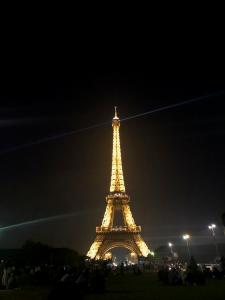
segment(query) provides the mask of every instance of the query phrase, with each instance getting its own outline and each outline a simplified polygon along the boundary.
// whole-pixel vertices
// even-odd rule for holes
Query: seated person
[[[83,271],[78,277],[76,281],[76,282],[83,291],[87,291],[88,290],[89,274],[89,270],[87,269],[85,270],[83,270]]]
[[[72,270],[68,270],[70,271],[61,278],[61,282],[72,281]]]
[[[103,276],[101,274],[100,270],[95,270],[94,273],[94,275],[91,281],[90,287],[93,292],[104,292],[105,290],[105,280]]]
[[[9,280],[8,281],[7,285],[6,290],[10,290],[18,288],[17,287],[17,281],[15,277],[15,274],[13,273],[11,273],[11,276]]]
[[[67,300],[71,299],[82,300],[83,298],[83,292],[77,284],[73,281],[61,281],[57,283],[53,286],[53,287],[48,298],[48,300],[58,300],[67,299]]]
[[[175,285],[177,281],[177,275],[176,270],[177,269],[173,268],[172,269],[169,273],[168,279],[169,283],[169,285]]]
[[[159,269],[158,276],[159,280],[162,281],[163,279],[164,271],[162,268],[160,271]]]
[[[213,269],[213,278],[217,279],[221,279],[222,278],[221,273],[215,266]]]
[[[50,274],[49,278],[49,282],[52,283],[54,283],[56,281],[56,277],[54,273],[53,274],[53,270]]]

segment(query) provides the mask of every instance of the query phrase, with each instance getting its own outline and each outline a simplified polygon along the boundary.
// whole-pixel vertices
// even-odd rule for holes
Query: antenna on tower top
[[[117,110],[116,112],[117,107],[115,105],[115,117],[117,117]]]

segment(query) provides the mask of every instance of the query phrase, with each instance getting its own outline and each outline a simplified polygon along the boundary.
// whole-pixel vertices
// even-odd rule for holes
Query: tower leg
[[[150,255],[150,249],[149,251],[148,247],[144,241],[141,235],[142,234],[138,234],[134,236],[135,240],[136,243],[139,249],[142,254],[142,256],[147,257],[148,255],[149,253]]]
[[[101,246],[104,239],[104,236],[102,235],[97,234],[97,235],[92,245],[91,246],[90,250],[88,251],[87,256],[91,258],[92,259],[96,258],[100,258],[101,257],[97,257],[97,252],[98,254],[99,249]]]
[[[124,222],[126,226],[136,226],[136,225],[134,221],[130,208],[131,207],[127,204],[128,205],[123,205],[122,207]]]
[[[114,209],[113,205],[107,204],[106,209],[102,223],[102,226],[106,227],[111,226],[113,225]]]

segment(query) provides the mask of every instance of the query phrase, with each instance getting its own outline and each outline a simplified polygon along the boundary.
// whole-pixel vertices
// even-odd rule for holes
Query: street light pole
[[[183,236],[184,237],[182,238],[187,240],[187,245],[189,257],[189,261],[191,258],[189,248],[189,247],[188,243],[189,235],[185,234],[187,235]]]
[[[212,229],[214,239],[215,247],[216,247],[217,259],[219,259],[218,250],[216,242],[216,238],[215,234],[214,229],[216,226],[215,224],[211,224],[213,225],[207,227],[210,229]]]
[[[168,244],[171,250],[171,257],[173,265],[174,265],[174,261],[172,251],[172,243],[170,243]]]
[[[187,240],[187,244],[189,256],[189,261],[191,259],[190,254],[188,242],[188,238],[185,240]]]

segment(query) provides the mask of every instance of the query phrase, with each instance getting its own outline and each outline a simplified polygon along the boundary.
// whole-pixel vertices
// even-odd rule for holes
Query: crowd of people
[[[67,296],[72,298],[73,297],[77,299],[83,299],[83,295],[86,293],[101,293],[105,291],[105,283],[108,277],[109,269],[95,269],[89,270],[89,268],[83,268],[83,269],[71,267],[72,268],[66,268],[63,270],[61,270],[59,277],[61,277],[61,280],[55,284],[49,296],[49,300],[67,298]]]
[[[17,288],[17,284],[18,276],[22,275],[21,274],[21,265],[19,261],[20,260],[16,260],[13,266],[10,259],[9,259],[3,264],[1,261],[0,266],[0,289],[5,290],[3,289],[8,290],[15,289]]]
[[[86,293],[100,293],[105,291],[105,286],[109,273],[119,276],[123,276],[128,270],[121,262],[115,269],[109,268],[106,261],[101,264],[91,264],[88,262],[82,265],[74,264],[56,268],[43,263],[39,266],[33,266],[23,265],[18,261],[6,260],[5,263],[0,263],[0,276],[1,284],[0,289],[5,290],[9,290],[18,289],[18,282],[20,274],[25,274],[32,278],[35,284],[52,284],[52,289],[48,300],[57,299],[67,299],[67,294],[69,300],[72,294],[77,299],[83,299],[83,295]],[[167,285],[205,285],[205,278],[214,278],[216,279],[225,278],[225,258],[222,256],[220,268],[215,267],[212,271],[206,267],[197,265],[193,257],[191,257],[190,263],[185,270],[179,265],[171,269],[167,266],[163,267],[158,273],[158,279]],[[142,274],[140,265],[136,264],[131,266],[130,270],[134,276],[138,276]],[[142,265],[142,270],[144,270]]]
[[[21,265],[18,260],[14,261],[9,259],[4,262],[6,263],[0,262],[0,290],[14,290],[18,289],[18,284],[20,275],[25,274],[29,276],[33,283],[38,285],[49,284],[53,286],[50,294],[49,299],[63,299],[67,295],[71,297],[75,292],[77,299],[82,299],[85,293],[100,293],[105,291],[105,283],[107,279],[109,271],[105,265],[90,269],[90,264],[86,264],[80,265],[76,264],[59,267],[50,266],[43,263],[38,266]]]
[[[183,269],[178,266],[177,268],[173,267],[172,269],[167,266],[162,268],[158,273],[158,278],[166,285],[203,285],[205,284],[205,280],[206,278],[219,279],[225,278],[225,258],[223,257],[222,256],[220,268],[214,267],[212,271],[208,268],[206,266],[200,267],[202,266],[197,265],[192,255],[189,266],[187,268],[184,273]]]

